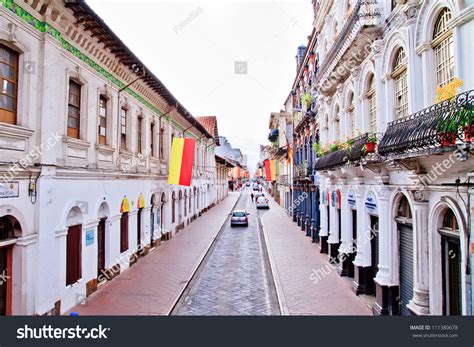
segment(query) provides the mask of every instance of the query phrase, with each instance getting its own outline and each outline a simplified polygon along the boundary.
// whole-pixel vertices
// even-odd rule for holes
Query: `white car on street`
[[[269,209],[269,205],[268,200],[267,198],[263,196],[260,196],[256,198],[256,208],[259,209]]]

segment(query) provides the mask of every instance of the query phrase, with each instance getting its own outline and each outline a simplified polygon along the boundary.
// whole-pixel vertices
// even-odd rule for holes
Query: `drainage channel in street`
[[[244,190],[234,210],[246,210],[250,213],[248,227],[230,227],[230,217],[225,222],[202,262],[180,297],[170,315],[279,315],[280,311],[276,291],[260,221],[260,216],[264,214],[261,210],[257,210],[248,190]]]

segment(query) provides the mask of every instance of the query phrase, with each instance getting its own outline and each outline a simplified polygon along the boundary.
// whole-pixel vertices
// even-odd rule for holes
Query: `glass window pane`
[[[13,51],[9,50],[4,47],[0,47],[0,61],[5,62],[11,65],[14,65],[16,62],[16,55]]]
[[[15,75],[14,74],[14,68],[11,66],[4,64],[0,64],[0,71],[1,77],[8,78],[6,79],[14,80]]]
[[[14,112],[15,110],[15,99],[9,96],[5,95],[0,95],[0,108],[8,110]]]
[[[78,123],[79,125],[78,119],[73,117],[68,117],[68,127],[77,129],[78,127]]]
[[[15,86],[13,83],[6,80],[3,80],[2,83],[2,88],[1,92],[4,94],[10,95],[11,96],[15,96]]]

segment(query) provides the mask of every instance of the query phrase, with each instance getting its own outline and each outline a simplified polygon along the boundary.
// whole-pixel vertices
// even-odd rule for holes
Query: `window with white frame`
[[[407,67],[405,61],[405,52],[403,48],[399,48],[395,57],[392,73],[392,78],[394,79],[395,89],[395,107],[396,119],[399,119],[408,116],[408,94],[407,71]]]
[[[376,111],[376,100],[375,83],[375,79],[373,74],[371,74],[368,80],[368,86],[366,94],[367,99],[368,103],[369,129],[370,132],[376,132],[377,128]]]
[[[452,16],[451,11],[447,8],[442,10],[437,19],[434,28],[432,45],[435,55],[437,85],[442,86],[451,81],[454,77],[454,45],[453,34],[449,27],[449,22]]]

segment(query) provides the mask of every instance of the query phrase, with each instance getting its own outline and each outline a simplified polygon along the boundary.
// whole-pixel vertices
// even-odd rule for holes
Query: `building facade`
[[[84,2],[54,0],[49,2],[5,1],[0,2],[0,59],[3,88],[0,109],[0,170],[1,174],[0,227],[0,266],[8,281],[0,289],[0,314],[30,315],[61,314],[77,304],[104,282],[135,263],[137,258],[155,247],[218,201],[216,185],[215,139],[179,102]],[[169,155],[173,137],[192,137],[197,141],[192,184],[190,188],[167,185]]]
[[[473,302],[471,285],[473,212],[472,181],[474,162],[472,154],[474,84],[472,66],[468,63],[472,45],[468,37],[474,33],[474,4],[469,1],[323,1],[313,1],[315,11],[314,32],[305,56],[315,57],[308,70],[315,71],[309,93],[313,104],[315,126],[319,131],[318,145],[312,150],[316,158],[314,165],[320,186],[321,246],[327,240],[330,259],[338,264],[340,275],[353,277],[353,293],[373,296],[373,313],[379,315],[471,315]]]

